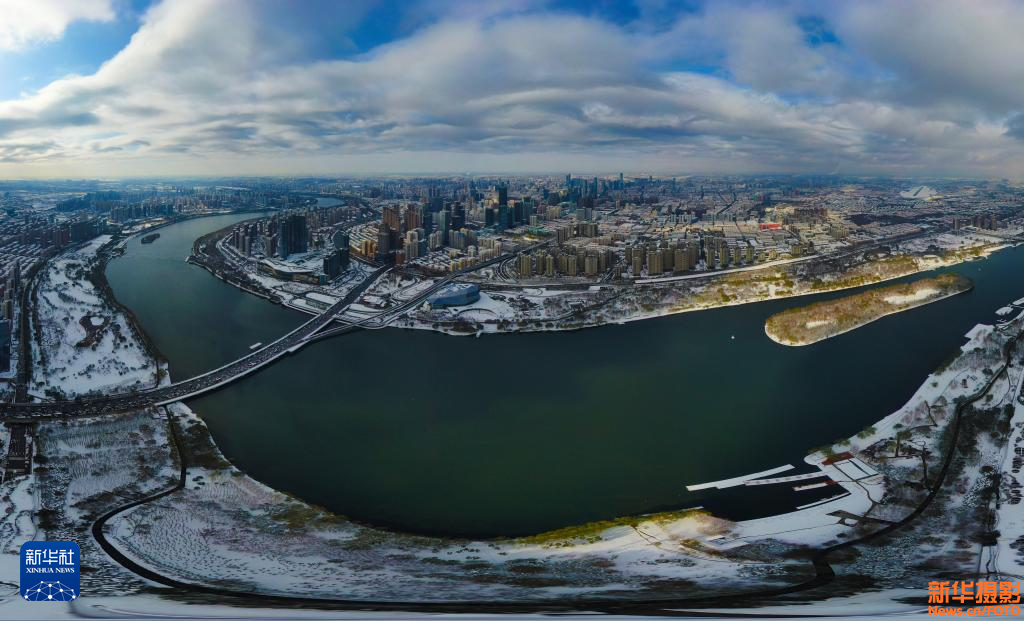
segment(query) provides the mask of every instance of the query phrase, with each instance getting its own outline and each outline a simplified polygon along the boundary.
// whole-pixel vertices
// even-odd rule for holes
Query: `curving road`
[[[177,383],[135,392],[110,395],[103,397],[44,403],[16,403],[0,404],[0,418],[18,418],[95,415],[117,412],[157,405],[165,405],[211,391],[247,375],[287,354],[294,352],[309,342],[311,338],[335,320],[336,316],[358,298],[379,276],[391,268],[383,267],[374,272],[344,297],[326,310],[275,341],[233,362],[208,372]]]
[[[316,340],[361,328],[383,328],[400,315],[421,304],[431,295],[456,280],[459,276],[508,259],[510,255],[500,255],[494,258],[451,273],[407,301],[379,313],[355,320],[340,317],[341,313],[354,302],[391,267],[380,267],[328,309],[273,342],[226,365],[183,381],[149,389],[100,397],[41,403],[20,402],[0,404],[0,419],[87,416],[107,414],[173,403],[215,390],[254,372]],[[535,249],[549,242],[545,242],[516,251],[513,256]],[[333,322],[340,322],[340,326],[325,330]]]

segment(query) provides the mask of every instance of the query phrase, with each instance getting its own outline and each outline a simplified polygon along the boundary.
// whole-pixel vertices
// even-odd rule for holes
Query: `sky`
[[[0,0],[0,178],[214,175],[307,175],[526,172],[693,174],[798,173],[1021,178],[1024,162],[1024,2],[997,0],[787,1],[561,0]]]

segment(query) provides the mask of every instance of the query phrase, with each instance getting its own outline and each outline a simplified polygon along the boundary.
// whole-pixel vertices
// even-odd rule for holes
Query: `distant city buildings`
[[[808,260],[865,247],[893,247],[927,233],[948,233],[961,238],[1009,235],[1020,223],[1021,198],[1016,188],[1000,182],[936,182],[926,191],[883,180],[802,177],[673,177],[617,173],[602,176],[546,175],[415,178],[317,179],[247,179],[206,186],[113,183],[77,193],[58,183],[51,194],[3,194],[0,203],[8,216],[0,219],[0,318],[15,319],[18,299],[9,274],[24,277],[39,260],[62,248],[119,228],[133,230],[172,218],[223,210],[271,210],[235,226],[217,244],[249,273],[327,288],[351,271],[353,260],[374,266],[393,265],[398,273],[416,279],[487,265],[472,275],[477,282],[547,286],[619,283],[753,268],[786,260]],[[344,197],[344,205],[320,206],[324,196]]]
[[[333,281],[349,269],[351,258],[351,236],[345,228],[357,220],[358,208],[346,206],[320,208],[307,208],[276,213],[266,218],[243,223],[236,226],[224,241],[241,256],[255,260],[260,273],[285,280],[316,283]],[[318,263],[316,267],[305,264],[308,257],[315,254]],[[304,264],[298,267],[288,262],[302,257]]]

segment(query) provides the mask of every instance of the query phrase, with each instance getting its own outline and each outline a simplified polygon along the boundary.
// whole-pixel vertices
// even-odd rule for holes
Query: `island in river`
[[[970,290],[974,283],[969,279],[956,273],[947,273],[935,277],[874,289],[843,297],[785,310],[769,317],[765,323],[765,332],[772,340],[783,345],[796,346],[808,345],[858,328],[889,315],[934,302]]]

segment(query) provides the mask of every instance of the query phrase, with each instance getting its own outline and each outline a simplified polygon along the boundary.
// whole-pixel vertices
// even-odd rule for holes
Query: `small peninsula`
[[[948,273],[936,277],[922,279],[909,283],[896,284],[851,295],[786,310],[773,315],[766,320],[765,331],[770,338],[779,344],[791,346],[809,345],[855,329],[886,316],[937,301],[969,290],[974,286],[971,280],[958,274]]]

